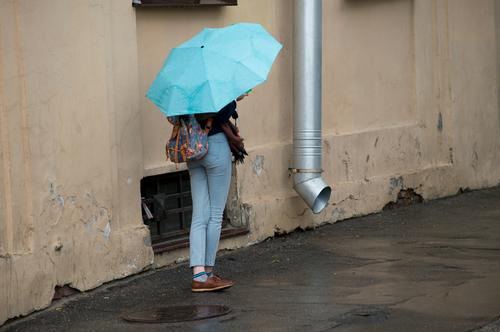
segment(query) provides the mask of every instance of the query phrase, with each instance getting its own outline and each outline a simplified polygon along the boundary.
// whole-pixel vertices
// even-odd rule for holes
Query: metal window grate
[[[142,208],[143,218],[144,222],[150,227],[152,242],[155,243],[178,236],[188,234],[191,221],[192,207],[189,174],[186,170],[181,172],[170,173],[143,178],[141,182]]]
[[[159,253],[189,246],[189,231],[191,223],[192,209],[192,203],[190,187],[189,171],[182,171],[180,172],[170,173],[147,177],[141,180],[142,212],[144,223],[149,226],[150,230],[153,249],[155,253]],[[222,224],[221,239],[246,234],[250,231],[245,227],[235,227],[231,226],[227,217],[226,211],[224,211]]]

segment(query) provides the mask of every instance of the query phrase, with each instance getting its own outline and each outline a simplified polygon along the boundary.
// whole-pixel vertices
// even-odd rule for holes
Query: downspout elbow
[[[320,213],[326,206],[330,198],[331,192],[331,187],[324,181],[319,172],[302,172],[292,169],[292,174],[294,186],[294,189],[302,198],[311,209],[314,214]]]

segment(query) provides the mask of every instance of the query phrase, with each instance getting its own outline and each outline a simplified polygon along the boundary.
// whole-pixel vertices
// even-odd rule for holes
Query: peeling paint
[[[50,221],[50,225],[53,226],[57,225],[62,220],[65,208],[65,198],[58,193],[58,187],[53,180],[49,184],[49,192],[48,197],[45,198],[44,206],[39,216],[48,216]]]
[[[416,192],[414,188],[406,188],[408,189],[404,189],[400,190],[395,201],[392,201],[386,204],[383,208],[383,210],[385,210],[397,208],[402,206],[406,206],[414,204],[422,203],[424,200],[422,196]]]
[[[180,264],[178,263],[182,263],[188,260],[188,257],[180,256],[182,257],[178,257],[175,261],[175,263]]]
[[[349,180],[349,171],[351,164],[351,160],[348,152],[346,151],[344,151],[345,157],[345,159],[342,159],[342,163],[343,163],[345,168],[345,172],[346,180]]]
[[[146,236],[143,238],[143,242],[146,247],[150,247],[152,243],[151,242],[151,238],[149,234],[147,235],[149,236]]]
[[[298,216],[304,216],[305,214],[308,210],[308,208],[304,208],[302,212],[301,210],[301,212],[296,215]]]
[[[109,240],[110,235],[111,231],[111,227],[109,221],[104,228],[103,230],[103,234],[106,240]]]
[[[329,154],[331,151],[331,146],[329,142],[327,142],[329,141],[325,139],[324,141],[323,139],[323,143],[325,148],[325,153]]]
[[[65,201],[64,197],[60,195],[57,191],[57,187],[52,181],[49,185],[49,192],[50,200],[51,200],[57,203],[60,207],[64,207]]]
[[[90,231],[91,230],[93,225],[95,224],[97,220],[95,216],[90,216],[90,217],[85,223],[85,227],[87,231]]]
[[[356,198],[353,194],[349,194],[348,196],[343,199],[339,201],[334,203],[334,205],[339,205],[347,201],[352,200],[356,201],[360,199],[358,198]]]
[[[264,156],[262,155],[257,155],[253,163],[253,169],[254,173],[258,176],[260,176],[263,170],[264,162]]]
[[[251,218],[252,206],[253,205],[243,203],[241,206],[241,221],[242,225],[240,226],[248,226]]]
[[[104,206],[100,205],[96,198],[94,193],[92,191],[85,193],[84,197],[89,201],[83,204],[81,202],[76,208],[82,209],[83,213],[84,213],[80,220],[84,223],[85,229],[91,232],[94,226],[105,234],[106,239],[110,238],[109,237],[109,233],[111,229],[110,223],[112,219],[110,214],[109,209]],[[109,230],[106,228],[109,227]]]
[[[471,165],[474,170],[475,171],[477,172],[479,161],[479,157],[477,151],[477,143],[474,143],[473,148],[472,164]]]
[[[131,270],[137,270],[137,266],[136,265],[132,263],[133,264],[127,264],[127,268]]]
[[[88,191],[90,192],[86,192],[85,195],[91,202],[93,205],[98,206],[97,200],[93,191]]]
[[[58,196],[56,200],[57,203],[62,207],[64,207],[65,202],[64,197],[60,196]]]
[[[394,190],[397,189],[402,189],[404,184],[404,181],[402,177],[401,176],[397,178],[394,177],[390,178],[389,190],[389,194],[392,195]]]
[[[332,223],[343,219],[345,215],[345,210],[342,208],[336,207],[333,211],[330,219]]]
[[[56,196],[56,187],[53,182],[50,182],[49,185],[49,192],[51,196],[52,197]]]
[[[443,128],[443,121],[442,114],[440,111],[438,115],[437,129],[441,132],[442,132]]]
[[[63,247],[63,245],[61,241],[60,240],[59,238],[54,245],[54,251],[60,251]]]
[[[279,226],[275,225],[274,228],[274,236],[277,237],[287,234],[286,230],[281,229]]]
[[[417,155],[420,159],[422,156],[421,145],[418,137],[414,137],[415,143],[415,147],[417,154]]]

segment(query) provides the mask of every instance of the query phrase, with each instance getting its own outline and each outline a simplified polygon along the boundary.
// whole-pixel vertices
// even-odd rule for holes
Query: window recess
[[[169,173],[146,177],[141,180],[141,203],[143,222],[148,226],[150,230],[152,246],[155,253],[159,253],[189,246],[189,232],[191,224],[192,208],[192,204],[190,186],[190,180],[188,171],[177,172]],[[226,212],[224,210],[222,225],[221,238],[225,238],[239,235],[248,234],[248,228],[236,227],[232,226],[228,220]]]

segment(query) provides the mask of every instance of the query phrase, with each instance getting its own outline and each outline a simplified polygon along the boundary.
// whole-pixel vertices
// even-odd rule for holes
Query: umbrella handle
[[[211,127],[213,120],[213,118],[208,118],[207,122],[205,126],[205,132],[208,136],[209,131],[213,128]]]

